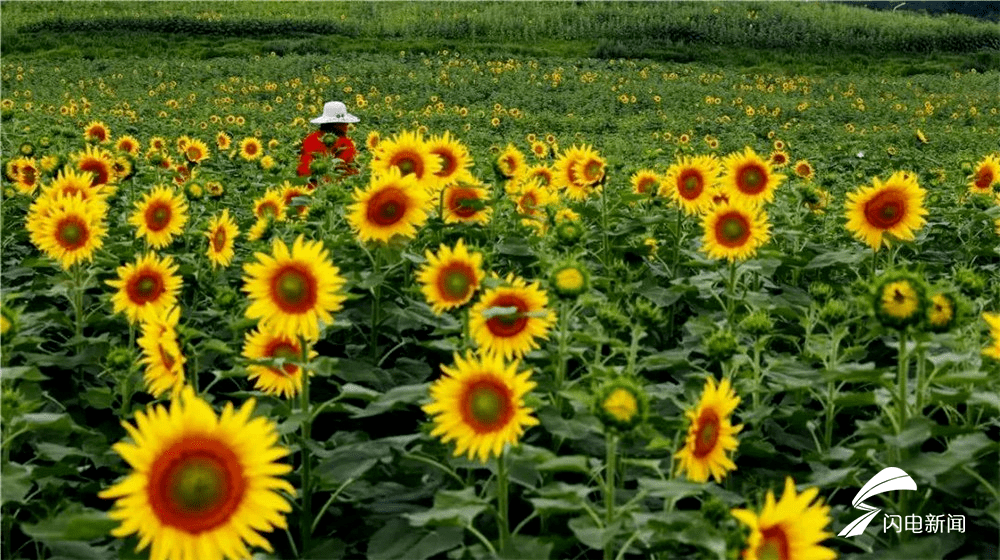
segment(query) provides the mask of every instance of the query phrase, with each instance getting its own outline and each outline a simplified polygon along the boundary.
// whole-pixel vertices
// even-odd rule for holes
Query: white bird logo
[[[895,467],[887,467],[870,479],[861,489],[852,501],[853,507],[869,512],[854,520],[837,535],[843,537],[852,537],[863,533],[869,524],[881,509],[863,503],[867,498],[881,494],[885,492],[896,490],[918,490],[914,481],[905,471]]]

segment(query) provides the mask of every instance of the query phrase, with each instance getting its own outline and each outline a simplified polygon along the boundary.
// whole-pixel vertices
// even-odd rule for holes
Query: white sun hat
[[[315,124],[336,123],[355,123],[361,121],[358,117],[347,112],[346,107],[343,102],[335,101],[325,103],[323,113],[320,117],[315,118],[310,121]]]

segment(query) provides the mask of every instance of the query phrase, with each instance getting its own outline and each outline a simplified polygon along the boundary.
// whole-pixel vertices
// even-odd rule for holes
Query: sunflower
[[[418,228],[424,225],[428,218],[427,208],[431,195],[420,183],[415,173],[401,175],[399,168],[391,167],[381,174],[373,174],[369,187],[365,190],[355,189],[353,197],[354,202],[349,208],[348,221],[358,237],[362,242],[373,241],[387,242],[396,235],[411,238],[415,236]]]
[[[889,247],[890,236],[897,239],[910,241],[914,239],[914,231],[922,227],[927,221],[923,218],[928,212],[923,205],[926,191],[918,186],[915,175],[900,171],[895,173],[883,184],[876,176],[872,186],[864,186],[848,194],[845,206],[848,221],[846,227],[854,236],[877,251],[883,246]]]
[[[394,168],[398,175],[404,177],[413,177],[418,185],[425,189],[432,190],[436,189],[440,183],[438,175],[442,168],[441,158],[430,152],[428,144],[416,133],[405,131],[390,139],[381,141],[378,146],[371,164],[374,175],[389,175]]]
[[[892,271],[882,276],[877,282],[872,303],[876,318],[884,325],[891,328],[904,329],[908,326],[919,324],[928,314],[929,301],[927,288],[922,279],[914,274],[903,271]]]
[[[33,158],[18,158],[16,166],[16,171],[14,179],[16,189],[23,194],[29,195],[33,194],[40,184],[39,170],[38,166]]]
[[[582,148],[580,156],[572,163],[574,170],[573,174],[575,180],[573,185],[568,185],[568,187],[576,186],[582,188],[589,188],[594,186],[604,179],[606,168],[606,161],[599,155],[597,151],[586,145]]]
[[[254,207],[253,211],[254,215],[258,220],[262,219],[266,219],[274,221],[286,221],[286,216],[285,212],[286,208],[285,200],[277,190],[272,189],[268,189],[262,197],[254,200]]]
[[[123,523],[110,533],[119,539],[138,533],[138,551],[151,545],[150,557],[157,559],[217,560],[251,557],[248,545],[273,552],[273,547],[260,533],[288,527],[284,516],[293,509],[281,492],[295,495],[295,490],[288,482],[277,477],[291,472],[292,466],[276,461],[290,453],[278,445],[279,436],[275,423],[263,417],[250,419],[256,403],[250,398],[238,411],[228,402],[219,417],[207,402],[197,397],[192,388],[186,387],[167,409],[159,404],[136,413],[136,424],[122,423],[133,442],[119,442],[112,448],[131,465],[132,471],[117,484],[99,493],[100,498],[117,499],[108,516]]]
[[[112,171],[119,182],[132,176],[134,169],[130,159],[124,156],[116,158],[112,166]]]
[[[546,339],[556,317],[554,311],[546,308],[549,298],[536,282],[529,285],[522,279],[509,275],[503,284],[485,292],[471,310],[470,323],[471,334],[480,348],[487,353],[501,355],[507,359],[520,358],[533,349],[538,348],[537,338]]]
[[[518,213],[526,216],[537,217],[545,216],[545,207],[558,201],[557,196],[547,189],[541,186],[536,179],[535,181],[527,181],[520,184],[512,197],[516,203],[516,209]]]
[[[214,268],[218,266],[229,267],[234,256],[234,242],[239,233],[239,229],[228,213],[228,209],[224,209],[221,215],[211,218],[208,229],[205,234],[209,241],[206,253]]]
[[[535,140],[531,141],[531,151],[536,158],[541,159],[548,157],[550,150],[548,145],[542,142]]]
[[[489,194],[482,184],[477,182],[459,184],[445,187],[441,194],[443,216],[445,223],[485,224],[489,222],[493,209],[487,205],[489,201]]]
[[[660,181],[659,177],[655,171],[648,169],[641,169],[633,174],[630,178],[633,193],[641,195],[652,196],[656,194],[657,186]]]
[[[289,362],[300,362],[302,358],[302,350],[300,340],[296,337],[291,337],[275,333],[266,328],[259,328],[251,333],[247,333],[242,355],[249,360],[254,361],[265,359],[282,359],[286,360],[280,367],[271,365],[251,364],[247,366],[249,379],[255,381],[255,388],[265,393],[291,399],[301,392],[303,367]],[[308,356],[310,359],[319,355],[307,347]]]
[[[811,181],[815,177],[814,169],[808,160],[798,160],[795,164],[794,171],[797,176],[807,181]]]
[[[417,281],[422,285],[421,290],[435,314],[439,315],[447,310],[462,306],[470,300],[482,281],[485,275],[482,269],[482,254],[478,252],[469,252],[464,244],[464,240],[460,239],[453,250],[442,244],[437,254],[426,251],[426,262],[417,275]]]
[[[225,131],[219,131],[216,136],[216,144],[219,150],[225,151],[229,149],[232,143],[232,139]]]
[[[553,169],[545,165],[537,165],[528,168],[525,172],[523,177],[524,181],[528,181],[537,180],[545,188],[554,187],[555,181],[555,173]]]
[[[201,162],[210,157],[210,152],[206,143],[198,139],[189,139],[186,145],[183,149],[183,154],[189,163],[196,164]]]
[[[969,192],[975,194],[993,194],[992,186],[1000,181],[1000,157],[990,155],[985,157],[977,163],[973,172],[969,177]]]
[[[702,218],[702,225],[704,232],[701,250],[713,259],[745,260],[754,256],[758,248],[769,240],[769,226],[766,213],[748,203],[735,202],[717,205]]]
[[[431,137],[426,144],[428,152],[439,157],[440,163],[440,168],[435,174],[438,179],[438,185],[442,186],[459,182],[467,182],[474,181],[469,169],[473,163],[467,148],[460,142],[450,137],[450,133],[446,131],[443,135]]]
[[[261,157],[263,148],[260,140],[255,137],[246,137],[239,143],[239,154],[245,161],[254,161]]]
[[[140,142],[135,137],[128,135],[123,135],[115,142],[115,149],[121,152],[124,152],[133,157],[139,154],[141,147]]]
[[[308,204],[302,201],[296,202],[295,198],[307,198],[312,196],[311,192],[303,186],[293,185],[286,180],[281,186],[280,196],[282,197],[285,207],[293,209],[297,217],[304,220],[310,210]]]
[[[735,394],[728,379],[724,379],[716,386],[714,378],[708,377],[706,381],[701,398],[697,405],[685,413],[691,422],[687,434],[684,447],[674,455],[679,461],[677,475],[685,473],[688,479],[695,482],[706,482],[711,475],[718,484],[725,476],[728,471],[735,470],[736,466],[728,455],[737,449],[739,443],[734,436],[742,430],[743,425],[732,426],[730,417],[741,399]]]
[[[108,142],[110,139],[110,132],[108,126],[102,122],[98,121],[91,121],[84,129],[84,138],[87,142],[104,143]]]
[[[59,263],[62,268],[67,270],[76,263],[93,260],[94,252],[102,247],[107,229],[104,222],[106,206],[95,200],[86,201],[80,193],[43,199],[37,204],[33,204],[29,214],[26,226],[33,244]]]
[[[751,532],[742,555],[743,560],[834,560],[838,555],[832,550],[819,544],[834,534],[823,531],[830,522],[830,506],[824,505],[821,498],[817,500],[818,488],[811,488],[797,495],[792,477],[786,477],[784,492],[780,501],[775,501],[774,493],[768,489],[763,509],[760,514],[744,509],[734,509],[730,512],[736,519],[749,527]]]
[[[182,283],[181,277],[176,275],[178,267],[169,256],[160,259],[155,253],[150,253],[135,261],[117,268],[118,279],[105,282],[118,290],[111,298],[115,314],[124,311],[130,323],[147,320],[174,306]]]
[[[530,380],[531,370],[517,374],[518,362],[505,364],[501,356],[487,355],[475,356],[470,352],[463,358],[456,353],[453,367],[441,366],[443,374],[430,388],[431,402],[421,408],[433,418],[435,425],[431,435],[440,437],[444,443],[456,441],[454,456],[466,454],[469,459],[476,457],[484,464],[490,456],[499,456],[506,444],[515,445],[526,428],[538,424],[538,420],[531,415],[533,411],[524,405],[524,398],[537,384]]]
[[[589,275],[586,268],[577,263],[571,262],[562,265],[554,269],[550,277],[550,285],[555,293],[564,298],[574,298],[585,292],[589,287]]]
[[[368,134],[366,138],[366,146],[370,151],[374,151],[378,146],[380,142],[381,138],[379,131],[371,130]]]
[[[517,177],[523,174],[526,169],[526,160],[524,154],[517,149],[514,145],[509,143],[499,155],[496,162],[497,167],[502,175],[508,179]]]
[[[775,168],[782,168],[788,165],[790,161],[789,155],[785,152],[780,150],[775,150],[770,154],[768,162]]]
[[[155,136],[150,138],[149,144],[151,150],[159,151],[163,151],[166,147],[167,143],[163,137]]]
[[[42,189],[39,199],[54,198],[64,196],[71,196],[79,194],[85,201],[97,201],[102,208],[107,206],[106,201],[109,193],[105,187],[93,185],[92,174],[86,172],[78,173],[67,165],[60,171],[55,179],[47,186]]]
[[[958,315],[958,304],[955,294],[950,291],[946,290],[937,292],[932,295],[929,303],[927,321],[931,330],[935,332],[945,332],[951,329],[955,325]]]
[[[147,243],[154,248],[161,249],[171,243],[175,235],[180,235],[188,219],[188,206],[184,198],[172,188],[165,186],[160,186],[145,194],[142,200],[135,202],[135,209],[128,222],[138,227],[137,236],[145,237]]]
[[[1000,313],[993,313],[985,312],[982,316],[989,326],[990,332],[990,336],[992,340],[991,344],[982,350],[982,354],[995,360],[1000,361]]]
[[[141,363],[145,365],[144,380],[147,391],[157,398],[169,392],[172,399],[180,392],[185,382],[184,366],[186,360],[178,343],[176,329],[180,314],[180,308],[176,306],[169,310],[152,316],[141,324],[142,334],[138,342],[143,354]]]
[[[721,180],[722,184],[728,193],[734,198],[756,203],[773,201],[776,188],[786,179],[785,175],[773,173],[772,166],[770,162],[759,157],[750,147],[746,147],[743,153],[737,152],[725,157],[722,163],[723,169]]]
[[[92,185],[97,186],[106,184],[110,185],[117,182],[117,178],[113,171],[114,161],[113,155],[109,151],[91,145],[87,145],[84,151],[75,153],[72,157],[76,160],[76,167],[79,171],[92,173]]]
[[[287,337],[303,336],[314,341],[319,337],[319,320],[329,324],[333,323],[331,312],[340,310],[346,297],[338,291],[346,282],[339,274],[339,269],[330,262],[328,252],[320,241],[307,242],[300,235],[294,243],[291,251],[282,240],[273,240],[272,256],[259,252],[255,254],[257,262],[244,265],[245,277],[243,290],[248,293],[251,303],[245,314],[248,318],[260,320],[261,326]]]
[[[595,392],[596,396],[595,401],[596,416],[607,428],[620,432],[626,432],[635,428],[645,420],[648,410],[648,398],[642,388],[634,380],[622,377],[607,382]]]
[[[269,227],[271,224],[271,220],[264,218],[258,218],[247,232],[247,240],[253,242],[262,239],[268,231]]]
[[[711,194],[717,183],[719,175],[719,164],[714,156],[683,156],[675,163],[669,167],[659,188],[659,196],[669,196],[686,214],[691,215],[702,213],[711,206]]]

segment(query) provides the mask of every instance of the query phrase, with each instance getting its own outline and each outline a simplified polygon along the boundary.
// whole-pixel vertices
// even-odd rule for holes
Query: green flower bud
[[[731,331],[724,329],[720,329],[714,333],[705,340],[705,351],[708,357],[715,361],[723,361],[730,358],[736,353],[738,346],[738,341]]]
[[[877,280],[872,299],[872,305],[876,317],[884,326],[901,330],[922,323],[926,318],[929,301],[926,284],[917,276],[911,273],[903,271],[890,271]]]
[[[634,429],[644,422],[648,413],[648,398],[645,392],[635,380],[621,377],[604,383],[595,393],[595,414],[607,428],[619,432],[626,432]]]

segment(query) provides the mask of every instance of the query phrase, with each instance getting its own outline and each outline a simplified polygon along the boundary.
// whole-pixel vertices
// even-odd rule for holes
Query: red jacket
[[[320,139],[325,132],[321,131],[315,131],[309,135],[303,140],[300,161],[297,171],[298,176],[306,176],[310,175],[310,171],[309,166],[315,154],[330,154],[331,152]],[[348,164],[353,162],[357,153],[354,143],[350,138],[344,136],[338,138],[332,147],[334,155]],[[348,173],[353,173],[349,168]]]

